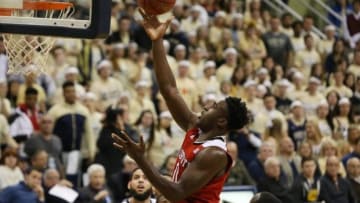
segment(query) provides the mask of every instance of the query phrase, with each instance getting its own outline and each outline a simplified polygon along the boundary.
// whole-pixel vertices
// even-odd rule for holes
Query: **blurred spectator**
[[[175,168],[175,166],[177,158],[177,152],[175,152],[171,154],[166,157],[162,167],[161,166],[160,172],[164,175],[168,176],[172,176],[173,172],[173,171]]]
[[[180,23],[177,19],[173,19],[169,27],[170,30],[169,33],[164,36],[164,38],[168,40],[170,44],[170,54],[174,54],[177,45],[183,45],[186,51],[189,42],[188,41],[187,34],[181,27]],[[194,31],[198,29],[196,29],[191,30]]]
[[[356,157],[356,158],[360,159],[360,138],[358,138],[356,142],[356,146],[354,147],[353,152],[350,153],[343,157],[342,162],[344,165],[345,167],[347,162],[350,158],[352,158]]]
[[[17,152],[16,149],[11,148],[7,148],[2,155],[1,159],[0,172],[1,176],[0,177],[0,191],[5,188],[16,184],[24,179],[22,172],[18,166],[19,157]]]
[[[61,181],[59,172],[55,169],[47,169],[44,173],[43,184],[45,195],[45,202],[58,203],[67,203],[67,201],[53,195],[49,193],[49,192],[54,186],[59,185],[71,188],[72,186],[73,185],[69,182],[65,180],[62,180]]]
[[[352,190],[350,183],[343,178],[339,175],[339,170],[341,162],[339,160],[336,156],[331,156],[327,159],[326,164],[326,171],[325,175],[321,178],[321,183],[320,190],[319,199],[326,202],[327,203],[355,203],[355,197]]]
[[[209,38],[210,42],[214,47],[218,45],[222,37],[224,31],[226,27],[226,20],[227,14],[223,11],[220,10],[216,12],[214,17],[212,26],[210,26],[209,33]],[[194,30],[196,30],[195,28]]]
[[[29,88],[33,88],[37,90],[37,98],[36,103],[37,101],[40,106],[40,109],[43,109],[46,99],[46,95],[44,90],[36,81],[37,77],[36,68],[32,66],[30,66],[28,72],[25,76],[25,83],[20,85],[18,91],[16,104],[19,105],[26,103],[25,99],[26,95],[26,90]]]
[[[289,99],[294,100],[298,100],[302,101],[302,97],[306,94],[305,89],[305,83],[304,85],[305,80],[304,76],[301,72],[297,71],[294,71],[292,75],[292,82],[294,86],[295,87],[290,90],[292,91],[288,91],[288,95]]]
[[[336,0],[334,4],[334,5],[331,6],[332,11],[334,12],[342,18],[342,19],[347,17],[346,16],[352,12],[352,7],[350,2],[348,1],[350,0]],[[342,23],[341,19],[339,19],[329,12],[328,14],[328,18],[332,24],[339,28],[343,28],[344,26]]]
[[[334,42],[336,41],[336,27],[332,25],[326,25],[324,29],[326,37],[327,38],[323,39],[318,43],[317,50],[323,61],[325,57],[333,51]]]
[[[354,57],[353,61],[349,66],[347,71],[351,72],[351,73],[355,74],[356,77],[359,77],[360,75],[360,50],[355,50],[354,53]]]
[[[278,159],[280,163],[281,168],[284,173],[286,180],[285,185],[283,185],[287,188],[291,188],[292,185],[294,181],[298,176],[300,174],[301,168],[301,160],[300,156],[297,155],[295,150],[293,141],[288,137],[286,137],[281,139],[279,149],[280,149]]]
[[[0,203],[35,203],[44,202],[45,198],[43,189],[41,185],[42,173],[39,171],[33,168],[28,168],[25,172],[25,179],[16,185],[12,186],[10,186],[6,188],[0,192]]]
[[[260,146],[258,155],[256,159],[251,162],[250,163],[248,166],[248,171],[254,180],[258,183],[262,181],[265,177],[264,162],[270,157],[274,156],[276,152],[274,147],[272,144],[264,142],[261,146]]]
[[[271,120],[270,120],[263,136],[263,141],[265,141],[273,144],[275,148],[276,153],[278,153],[280,149],[279,145],[280,145],[281,140],[286,137],[288,137],[286,133],[283,129],[283,125],[279,119],[273,119]]]
[[[14,139],[9,133],[9,125],[7,121],[7,120],[3,114],[0,114],[0,157],[1,155],[1,150],[7,146],[9,147],[18,148],[18,144],[17,143]]]
[[[181,29],[187,33],[197,29],[198,28],[202,25],[203,25],[203,23],[200,17],[201,17],[202,7],[199,5],[195,5],[191,7],[190,8],[190,15],[185,19],[181,21]]]
[[[285,69],[287,68],[290,63],[293,49],[292,46],[290,39],[288,36],[280,32],[280,19],[277,17],[272,17],[270,23],[271,28],[269,32],[268,32],[263,35],[263,39],[268,55],[272,57],[276,63],[280,65]]]
[[[350,183],[355,195],[356,195],[357,203],[360,202],[360,159],[355,157],[350,159],[347,162],[347,171],[348,175],[347,178]]]
[[[314,20],[313,16],[309,15],[305,15],[303,19],[303,36],[310,34],[313,38],[315,47],[316,47],[320,40],[320,37],[313,31],[314,25]]]
[[[122,117],[121,117],[124,113],[123,109],[119,108],[114,108],[113,106],[109,106],[106,110],[104,119],[103,120],[103,126],[100,132],[99,137],[97,141],[98,152],[96,155],[95,162],[103,165],[106,169],[106,179],[109,180],[111,176],[122,169],[123,165],[118,160],[123,158],[126,154],[112,147],[113,139],[111,138],[111,134],[114,133],[121,135],[121,130],[128,130],[124,126],[124,122]],[[133,140],[138,138],[132,137]]]
[[[263,99],[265,110],[264,112],[259,112],[255,115],[254,122],[251,128],[253,130],[261,134],[265,134],[266,127],[271,126],[270,120],[278,119],[280,121],[282,128],[282,132],[286,133],[287,131],[287,122],[285,117],[281,112],[276,109],[276,100],[273,94],[266,94]],[[282,135],[278,135],[276,136],[280,136]]]
[[[128,187],[130,191],[131,196],[130,197],[123,200],[122,203],[133,202],[146,203],[144,202],[156,203],[155,199],[151,199],[152,192],[152,188],[151,184],[141,169],[137,168],[133,170],[131,177],[128,183]]]
[[[21,83],[21,80],[15,76],[16,77],[9,77],[8,82],[8,90],[6,98],[10,101],[11,107],[12,110],[16,108],[17,106],[17,100],[20,87]]]
[[[293,195],[294,199],[294,203],[313,202],[317,202],[320,190],[320,177],[317,177],[315,173],[316,169],[316,161],[312,158],[304,158],[306,159],[302,159],[301,164],[302,172],[298,178],[297,178],[292,186],[291,193]]]
[[[318,159],[319,168],[322,174],[325,174],[326,166],[326,162],[328,158],[332,156],[337,156],[339,159],[339,150],[335,141],[331,138],[326,138],[322,140],[321,144],[320,153]],[[345,166],[341,164],[339,170],[339,174],[340,174],[344,177],[346,176],[346,172],[344,167]]]
[[[355,125],[350,125],[348,129],[348,134],[347,141],[350,146],[352,151],[356,148],[357,142],[357,141],[360,137],[360,129]]]
[[[303,103],[305,111],[307,116],[314,116],[316,111],[315,110],[321,100],[325,99],[323,95],[318,91],[320,84],[321,86],[321,81],[317,78],[313,77],[309,77],[311,78],[308,81],[308,88],[299,100]]]
[[[244,37],[240,39],[239,46],[240,50],[247,60],[251,61],[255,69],[256,70],[261,67],[262,63],[262,59],[264,59],[267,55],[265,46],[262,40],[259,36],[259,34],[255,24],[253,23],[248,23],[245,30]]]
[[[172,131],[171,126],[173,119],[169,111],[163,111],[165,112],[161,112],[155,129],[155,134],[153,144],[149,153],[150,160],[153,162],[154,166],[160,169],[166,157],[174,152],[178,147],[175,143],[173,139],[173,135]]]
[[[120,43],[129,44],[132,40],[133,42],[133,36],[131,32],[130,33],[131,18],[125,14],[118,19],[118,30],[112,33],[105,41],[106,44],[111,45],[109,44]]]
[[[309,120],[306,124],[306,135],[305,140],[311,144],[312,148],[313,155],[316,157],[319,155],[321,146],[321,142],[323,138],[323,136],[321,133],[317,123],[315,122],[317,121]]]
[[[30,137],[33,132],[37,132],[39,129],[39,110],[37,106],[38,102],[38,91],[34,88],[30,87],[26,89],[25,96],[25,103],[20,105],[15,111],[15,113],[11,115],[9,119],[10,127],[10,133],[18,143],[22,143],[26,141]]]
[[[288,119],[287,118],[288,130],[288,136],[291,138],[295,145],[295,149],[298,149],[300,144],[305,139],[306,131],[306,126],[307,120],[305,116],[305,114],[302,103],[299,101],[295,101],[291,103],[290,109],[291,113]]]
[[[333,119],[334,127],[335,131],[339,132],[341,134],[342,138],[346,138],[347,136],[348,129],[351,123],[353,123],[353,121],[350,114],[351,106],[351,104],[348,98],[341,98],[338,103],[338,113],[337,111]]]
[[[93,134],[90,123],[89,112],[84,106],[77,101],[74,83],[70,82],[65,82],[63,85],[63,90],[64,102],[57,103],[49,110],[48,114],[55,122],[54,130],[53,133],[59,137],[62,143],[63,149],[63,160],[65,164],[67,178],[75,184],[79,173],[80,162],[82,158],[88,158],[89,160],[93,160],[95,152],[95,143]],[[70,163],[72,167],[67,167]]]
[[[288,91],[291,84],[287,79],[282,79],[276,82],[276,91],[275,95],[276,101],[276,109],[278,110],[285,115],[289,114],[290,110],[290,106],[292,105],[292,101],[288,98],[287,91]]]
[[[91,92],[88,92],[84,94],[81,99],[83,104],[89,111],[90,116],[91,120],[91,127],[93,131],[94,136],[94,140],[98,140],[99,135],[101,128],[101,121],[103,118],[103,114],[96,110],[97,104],[96,106],[97,102],[98,99],[95,94]]]
[[[337,63],[342,60],[347,60],[346,44],[345,40],[340,38],[341,39],[337,39],[333,44],[332,52],[331,52],[326,56],[325,61],[325,70],[327,78],[327,82],[329,85],[330,74],[334,73],[336,69]],[[355,52],[354,56],[354,60],[356,63],[360,63],[360,52],[357,57],[356,52]]]
[[[353,12],[346,15],[345,22],[344,21],[345,26],[344,35],[350,43],[351,47],[354,48],[356,43],[359,39],[359,32],[358,28],[359,24],[360,23],[358,18],[360,11],[360,1],[356,0],[353,0],[352,3]]]
[[[292,14],[288,13],[284,13],[283,15],[282,13],[281,20],[281,31],[289,37],[292,37],[294,35],[292,27],[293,19],[293,18]]]
[[[329,106],[328,102],[324,99],[320,101],[316,109],[316,118],[320,132],[324,137],[331,137],[332,135],[332,131],[331,126],[332,122],[328,120],[329,110]]]
[[[127,196],[129,192],[128,183],[131,177],[132,172],[138,167],[135,161],[127,155],[125,155],[122,161],[123,163],[123,169],[113,174],[108,182],[109,190],[110,188],[112,195],[113,193],[113,198],[115,202],[120,202]],[[174,161],[174,165],[175,167],[175,163]]]
[[[257,82],[253,80],[247,80],[243,85],[243,86],[245,89],[245,101],[247,106],[249,110],[254,115],[255,115],[265,110],[264,104],[262,98],[258,98],[257,95],[257,87],[260,85],[257,85]]]
[[[304,36],[304,39],[305,49],[295,53],[294,65],[305,75],[307,79],[310,75],[310,73],[312,65],[316,64],[321,62],[321,58],[319,54],[316,49],[313,36],[309,34],[308,34]]]
[[[48,164],[49,157],[48,153],[44,150],[40,149],[40,150],[35,151],[30,158],[30,163],[31,167],[35,169],[44,173],[47,168],[49,167]]]
[[[230,173],[226,181],[225,185],[255,185],[254,181],[249,174],[243,162],[243,161],[238,158],[238,147],[236,143],[234,142],[228,142],[226,146],[227,146],[227,151],[231,157],[232,159],[232,167],[230,171]]]
[[[206,61],[203,68],[203,77],[202,77],[195,81],[198,89],[198,92],[199,96],[205,95],[207,93],[212,92],[218,94],[218,93],[220,89],[220,85],[218,81],[215,76],[216,66],[215,62],[213,61]]]
[[[235,48],[229,47],[228,48],[221,50],[221,52],[223,55],[223,57],[222,57],[225,61],[225,63],[223,64],[217,69],[216,74],[217,79],[219,82],[226,81],[230,80],[233,72],[235,68],[236,68],[238,64],[237,63],[238,53]]]
[[[154,104],[149,97],[150,84],[146,81],[142,80],[136,83],[135,88],[136,91],[133,97],[130,97],[129,104],[129,117],[131,124],[135,123],[142,111],[146,110],[150,110],[153,114],[154,118],[157,114],[156,113]]]
[[[48,153],[49,157],[49,167],[51,168],[55,168],[59,170],[63,170],[61,161],[62,145],[61,141],[58,136],[53,135],[53,131],[54,123],[53,119],[47,115],[43,115],[40,120],[40,130],[38,134],[32,135],[32,137],[25,142],[24,150],[26,154],[30,157],[34,155],[37,151],[41,150],[45,150]],[[63,171],[62,174],[63,176]]]
[[[6,98],[6,95],[8,91],[8,87],[6,78],[0,78],[0,113],[4,115],[7,118],[11,113],[11,106],[10,102],[8,98]],[[1,59],[1,55],[0,53],[0,57]]]
[[[351,98],[353,95],[353,94],[352,90],[348,87],[344,85],[344,81],[345,77],[344,78],[344,73],[342,70],[338,69],[336,69],[333,74],[334,78],[334,84],[329,86],[326,90],[326,94],[327,93],[331,91],[336,91],[340,96],[341,97]]]
[[[281,171],[280,168],[280,164],[279,160],[275,157],[270,157],[265,161],[264,165],[266,177],[263,181],[258,182],[258,190],[261,192],[269,192],[276,196],[278,198],[284,203],[291,202],[293,202],[293,198],[291,194],[289,189],[285,186],[285,184],[281,182],[280,175]]]
[[[294,33],[292,37],[290,38],[294,51],[295,52],[300,51],[305,49],[305,45],[303,35],[302,37],[303,26],[301,21],[294,21],[292,25],[293,33]]]
[[[236,131],[230,132],[229,137],[229,139],[237,144],[238,150],[238,156],[237,154],[238,159],[242,160],[246,166],[250,166],[249,165],[252,161],[256,159],[257,154],[257,150],[261,147],[262,141],[259,134],[256,133],[250,130],[249,130],[248,126],[246,126],[240,130]]]
[[[97,109],[101,112],[103,112],[106,108],[108,106],[114,103],[115,103],[116,99],[118,99],[123,88],[122,84],[117,80],[111,76],[112,70],[113,68],[111,62],[107,60],[101,60],[97,66],[97,72],[99,76],[99,79],[94,81],[91,85],[91,92],[92,92],[97,96],[98,100],[97,105]]]
[[[79,190],[79,196],[75,202],[76,203],[86,203],[90,202],[103,203],[108,203],[112,201],[112,199],[109,192],[106,188],[105,173],[106,173],[105,169],[102,165],[98,164],[93,164],[88,167],[87,172],[89,176],[89,185],[84,187]]]

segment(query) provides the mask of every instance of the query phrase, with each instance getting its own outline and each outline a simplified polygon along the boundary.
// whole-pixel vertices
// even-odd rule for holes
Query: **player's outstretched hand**
[[[118,135],[114,133],[111,135],[114,141],[113,145],[120,150],[125,151],[129,156],[135,160],[139,160],[138,159],[143,157],[145,153],[145,146],[142,135],[141,137],[140,135],[140,139],[139,143],[134,142],[127,134],[125,131],[121,131],[121,136]]]
[[[150,15],[146,14],[144,10],[141,8],[139,8],[139,11],[143,18],[143,22],[142,20],[141,23],[149,37],[150,37],[150,39],[154,41],[159,39],[163,37],[167,29],[173,18],[174,17],[169,18],[166,22],[162,23],[159,21],[156,15]]]

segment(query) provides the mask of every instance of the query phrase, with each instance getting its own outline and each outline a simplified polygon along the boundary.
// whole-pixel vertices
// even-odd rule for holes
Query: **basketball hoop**
[[[8,59],[8,66],[9,68],[8,73],[12,73],[19,74],[17,73],[26,74],[29,70],[33,71],[35,66],[38,72],[45,72],[48,64],[48,55],[54,44],[56,38],[27,35],[11,34],[3,34],[4,42]],[[0,8],[0,16],[28,17],[33,18],[40,16],[46,20],[57,19],[67,19],[71,18],[75,11],[72,3],[64,2],[41,2],[24,0],[22,8]]]

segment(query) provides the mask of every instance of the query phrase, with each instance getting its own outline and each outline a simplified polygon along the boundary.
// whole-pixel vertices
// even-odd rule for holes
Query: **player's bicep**
[[[225,172],[226,167],[228,163],[228,158],[225,152],[221,150],[212,148],[208,148],[200,152],[196,157],[189,165],[182,175],[178,183],[183,191],[186,198],[187,197],[194,193],[198,191],[221,173]]]
[[[194,126],[196,121],[196,116],[189,108],[186,104],[184,100],[176,88],[174,88],[168,92],[170,93],[166,95],[163,95],[169,110],[177,124],[185,131],[186,131]]]

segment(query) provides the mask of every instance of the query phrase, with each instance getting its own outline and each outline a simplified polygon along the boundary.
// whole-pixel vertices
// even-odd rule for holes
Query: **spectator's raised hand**
[[[37,185],[33,190],[37,195],[39,200],[42,201],[46,200],[45,199],[44,191],[41,185]]]
[[[158,19],[156,15],[150,15],[146,14],[144,10],[141,8],[139,8],[139,11],[143,18],[143,20],[141,23],[151,40],[155,41],[163,37],[169,25],[173,18],[172,17],[168,19],[167,19],[165,23],[161,23]]]

